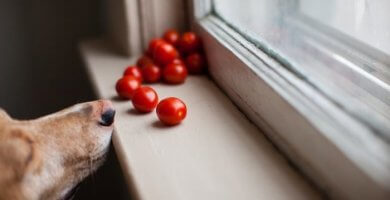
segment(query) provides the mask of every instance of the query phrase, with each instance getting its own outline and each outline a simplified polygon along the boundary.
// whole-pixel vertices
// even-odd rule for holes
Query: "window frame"
[[[213,14],[212,5],[212,0],[190,0],[191,26],[200,34],[204,41],[205,50],[209,63],[209,73],[217,84],[246,115],[250,120],[266,133],[269,138],[299,169],[332,197],[353,199],[360,198],[369,198],[384,199],[390,195],[390,172],[389,165],[390,161],[389,152],[389,145],[379,137],[367,126],[335,105],[332,101],[287,70],[282,64],[247,40]],[[349,137],[351,133],[360,133],[353,140]]]
[[[168,0],[164,1],[156,0],[114,0],[114,1],[106,1],[105,18],[107,26],[105,27],[107,32],[108,38],[115,47],[119,53],[128,56],[132,56],[142,54],[146,49],[150,40],[161,35],[167,28],[174,28],[180,31],[187,30],[188,19],[186,14],[187,6],[187,0]]]

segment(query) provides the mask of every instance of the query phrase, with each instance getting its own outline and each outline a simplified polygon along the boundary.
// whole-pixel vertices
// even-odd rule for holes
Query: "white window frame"
[[[209,64],[209,71],[214,80],[227,94],[236,105],[246,114],[249,119],[263,130],[267,135],[290,159],[295,164],[319,186],[327,192],[331,197],[353,199],[387,199],[390,195],[390,149],[388,143],[376,135],[370,127],[341,109],[325,96],[286,69],[282,64],[255,46],[227,25],[212,13],[212,0],[191,0],[189,4],[191,13],[191,26],[202,36]]]

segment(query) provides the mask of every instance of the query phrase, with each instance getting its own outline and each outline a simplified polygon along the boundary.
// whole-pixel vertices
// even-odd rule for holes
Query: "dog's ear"
[[[36,151],[34,141],[30,137],[21,130],[4,130],[4,128],[0,134],[0,199],[13,199],[17,200],[28,199],[24,195],[21,189],[21,186],[25,177],[29,173],[34,173],[38,168],[39,160],[39,156],[37,150]]]
[[[21,182],[27,173],[33,173],[39,169],[40,162],[40,158],[39,153],[36,148],[36,145],[32,138],[22,130],[17,129],[15,130],[11,130],[6,133],[0,134],[0,173],[1,171],[0,180],[0,189],[2,186],[2,184],[8,184]]]
[[[25,177],[29,174],[38,172],[40,169],[41,159],[35,143],[31,137],[22,130],[17,129],[9,130],[8,131],[3,129],[0,135],[0,199],[13,199],[18,200],[27,199],[22,192],[21,187]]]

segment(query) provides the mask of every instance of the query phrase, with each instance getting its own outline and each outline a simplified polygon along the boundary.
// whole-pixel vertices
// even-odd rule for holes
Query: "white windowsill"
[[[258,129],[239,111],[216,85],[205,76],[192,76],[188,78],[185,84],[174,86],[159,84],[152,85],[159,95],[160,99],[170,96],[175,96],[184,100],[188,108],[188,114],[186,119],[181,125],[173,127],[165,127],[160,124],[155,113],[145,114],[139,114],[133,110],[130,102],[115,100],[116,94],[114,87],[116,80],[121,76],[126,65],[133,64],[136,59],[123,57],[114,53],[107,44],[99,40],[86,42],[81,44],[81,52],[91,79],[99,98],[112,99],[117,112],[113,142],[125,176],[130,188],[134,191],[139,198],[148,200],[159,199],[275,199],[314,199],[319,198],[318,193],[298,174],[289,166],[287,162],[274,148]]]

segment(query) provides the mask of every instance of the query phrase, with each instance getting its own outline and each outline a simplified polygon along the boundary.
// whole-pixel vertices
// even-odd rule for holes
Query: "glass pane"
[[[278,60],[286,67],[316,88],[326,96],[355,117],[370,125],[373,130],[390,141],[390,22],[390,1],[384,0],[284,0],[213,0],[214,14],[261,49]]]
[[[390,1],[386,0],[373,0],[369,1],[365,0],[329,0],[325,1],[317,0],[301,0],[299,4],[299,11],[309,17],[325,25],[335,29],[349,36],[361,41],[386,53],[386,54],[390,55],[390,12],[389,13],[390,5]]]

